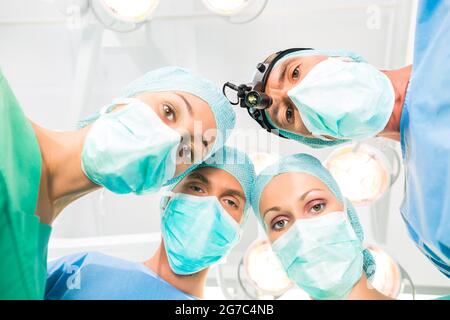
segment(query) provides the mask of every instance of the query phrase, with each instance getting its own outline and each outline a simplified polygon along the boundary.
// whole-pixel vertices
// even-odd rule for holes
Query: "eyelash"
[[[224,199],[224,200],[226,203],[234,208],[238,208],[238,205],[233,201],[228,199]]]
[[[317,215],[323,212],[323,211],[326,207],[326,202],[323,200],[314,200],[307,204],[307,212],[312,214],[313,215]],[[321,207],[319,211],[317,212],[311,212],[311,211],[315,206],[319,206]]]
[[[284,114],[284,119],[287,124],[290,124],[295,123],[295,113],[292,107],[288,105],[289,106],[286,106]],[[288,119],[287,113],[290,109],[291,111],[291,119]]]
[[[190,185],[189,188],[193,191],[199,193],[203,193],[205,192],[202,188],[197,185]],[[195,189],[200,189],[200,191],[199,191]]]
[[[292,79],[293,80],[295,81],[299,79],[301,75],[300,68],[301,65],[297,65],[293,70],[291,75]],[[298,73],[297,76],[294,76],[295,71],[299,72]]]
[[[176,111],[174,107],[169,104],[165,103],[164,105],[163,103],[162,110],[163,114],[166,119],[171,122],[175,122],[176,120]],[[170,115],[169,117],[167,114],[169,111],[173,117],[173,119],[169,119]]]
[[[281,218],[271,224],[271,229],[275,232],[279,232],[286,228],[287,225],[289,221],[289,219],[285,217],[280,217],[280,216],[275,219],[276,220],[277,218]],[[277,224],[281,223],[279,222],[285,222],[284,226],[280,227],[280,229],[276,229]]]

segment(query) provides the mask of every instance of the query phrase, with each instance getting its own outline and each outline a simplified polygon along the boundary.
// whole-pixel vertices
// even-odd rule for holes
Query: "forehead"
[[[269,75],[266,86],[273,88],[278,88],[282,83],[285,76],[286,68],[293,64],[301,64],[303,67],[303,77],[316,65],[320,62],[327,59],[328,56],[320,54],[309,54],[307,55],[296,55],[288,56],[284,57],[276,63]]]
[[[260,199],[261,203],[273,200],[274,201],[281,198],[285,198],[300,195],[309,190],[315,188],[324,190],[331,193],[331,191],[325,183],[314,175],[302,172],[288,172],[286,173],[282,173],[272,178],[264,189]]]

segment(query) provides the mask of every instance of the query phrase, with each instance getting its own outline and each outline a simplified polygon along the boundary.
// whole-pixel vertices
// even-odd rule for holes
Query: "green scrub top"
[[[47,246],[51,231],[51,227],[45,224],[41,224],[39,218],[35,214],[39,190],[42,160],[38,142],[31,125],[25,116],[0,69],[0,300],[9,299],[43,299],[45,289],[46,275]]]

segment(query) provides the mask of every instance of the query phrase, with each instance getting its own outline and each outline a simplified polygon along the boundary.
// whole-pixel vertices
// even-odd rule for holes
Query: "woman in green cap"
[[[51,223],[65,207],[77,199],[101,187],[120,194],[129,193],[141,194],[158,191],[162,186],[179,180],[197,164],[223,145],[235,122],[233,109],[219,89],[207,80],[184,69],[175,67],[167,67],[150,72],[129,85],[120,97],[96,115],[83,122],[84,127],[78,131],[66,132],[53,131],[41,127],[27,119],[2,73],[0,72],[0,254],[0,299],[43,299],[46,277],[47,247],[51,231]],[[203,127],[194,129],[194,123],[201,121]]]

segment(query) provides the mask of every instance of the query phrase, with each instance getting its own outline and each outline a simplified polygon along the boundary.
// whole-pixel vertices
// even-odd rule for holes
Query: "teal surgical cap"
[[[250,205],[251,193],[256,176],[254,166],[247,154],[235,148],[225,146],[220,149],[209,158],[198,165],[195,169],[198,169],[206,167],[221,169],[229,173],[238,180],[242,187],[245,194],[246,200],[244,214],[244,221],[246,221],[248,209]],[[171,190],[177,185],[173,184],[170,188]]]
[[[296,154],[284,158],[263,170],[257,177],[252,192],[251,201],[254,213],[257,219],[266,231],[265,225],[259,210],[259,206],[261,195],[267,185],[274,177],[283,173],[296,172],[309,174],[321,180],[330,190],[338,200],[346,206],[349,219],[354,231],[362,243],[364,240],[364,233],[356,212],[352,204],[348,199],[344,198],[337,183],[326,168],[322,165],[320,161],[311,155],[303,154]],[[370,252],[366,248],[363,252],[364,260],[364,271],[369,279],[375,274],[375,262]]]
[[[146,92],[180,91],[192,94],[207,102],[213,112],[217,129],[217,135],[214,144],[207,157],[222,147],[225,143],[235,125],[235,112],[231,105],[220,89],[213,83],[205,78],[190,71],[190,70],[178,67],[163,67],[149,72],[131,83],[123,89],[121,93],[106,109],[111,109],[115,104],[115,100],[125,98],[133,97],[141,93]],[[79,122],[79,127],[84,127],[90,124],[99,118],[100,113],[98,112]],[[196,167],[192,166],[183,174],[170,180],[169,184],[181,180],[184,176]]]
[[[275,66],[289,58],[304,56],[323,55],[333,57],[347,57],[351,58],[354,62],[365,62],[365,59],[361,56],[353,52],[342,50],[322,50],[312,49],[310,50],[305,50],[293,52],[285,56],[276,63]],[[326,141],[318,138],[306,137],[296,133],[285,130],[276,126],[270,119],[270,115],[266,112],[267,117],[272,126],[276,127],[282,135],[289,139],[297,141],[301,143],[309,146],[313,148],[321,148],[341,144],[347,142],[346,140],[340,140]]]

